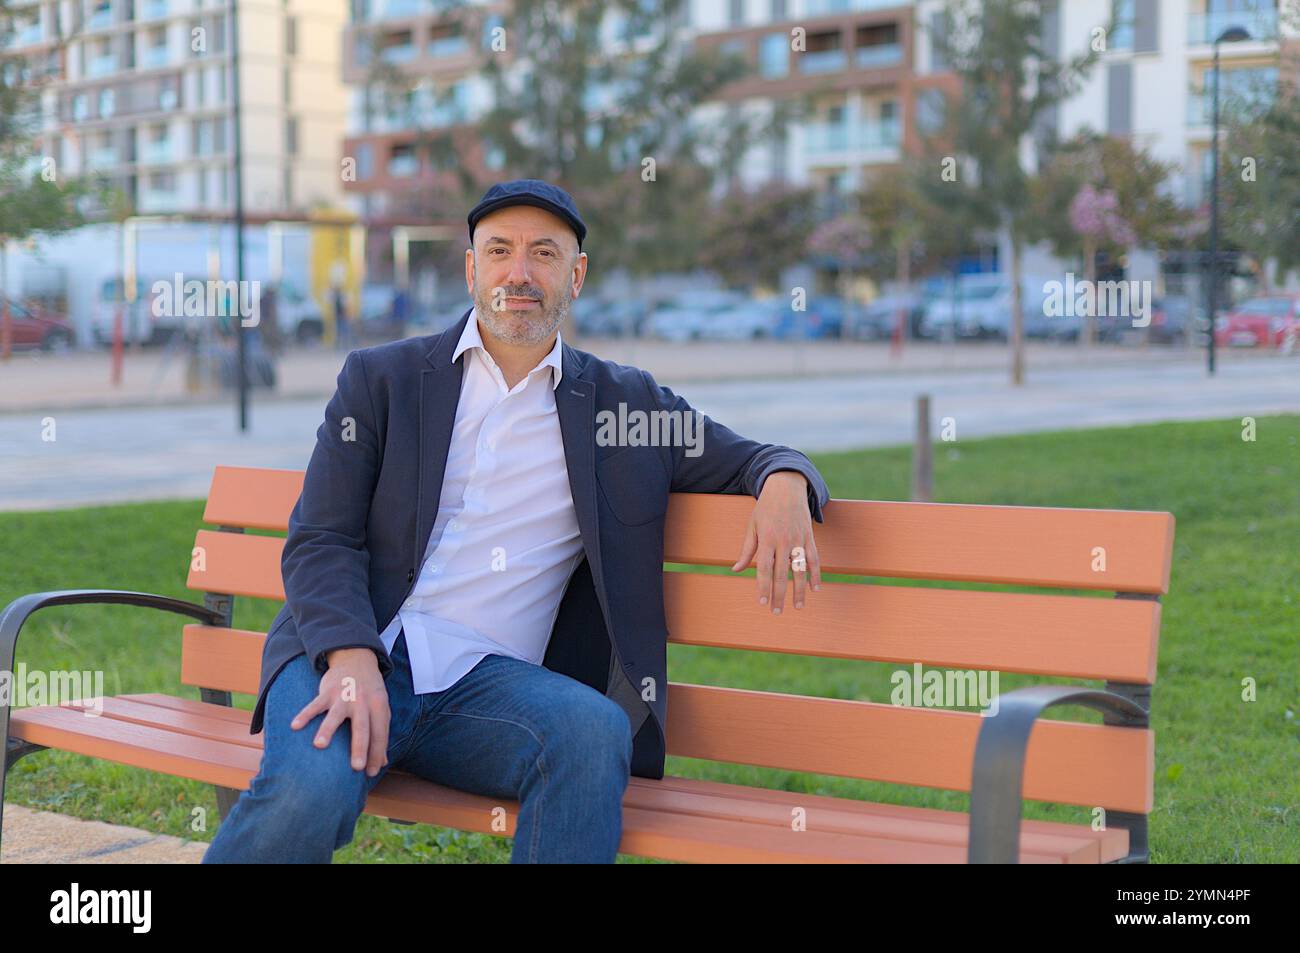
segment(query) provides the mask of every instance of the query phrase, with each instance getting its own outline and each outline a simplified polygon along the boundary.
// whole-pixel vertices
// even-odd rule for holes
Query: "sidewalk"
[[[129,827],[85,820],[10,804],[4,810],[3,850],[0,854],[0,864],[64,864],[69,863],[138,864],[199,863],[207,847],[206,842],[187,841],[174,836],[154,834]]]
[[[1009,353],[1005,343],[940,344],[924,341],[907,345],[899,359],[892,358],[888,344],[838,341],[672,342],[634,339],[582,339],[575,346],[609,360],[648,369],[662,384],[769,378],[801,379],[842,376],[929,372],[999,371],[1008,369]],[[177,351],[127,349],[121,386],[110,384],[110,356],[107,350],[51,356],[35,352],[15,352],[10,362],[0,364],[0,413],[127,407],[200,405],[233,402],[233,391],[189,392],[186,387],[186,355]],[[1204,354],[1182,348],[1097,346],[1087,352],[1075,346],[1032,342],[1027,347],[1028,369],[1204,364]],[[312,399],[323,403],[332,394],[345,354],[320,347],[288,351],[278,363],[275,392],[256,387],[251,392],[252,401]],[[1252,360],[1260,355],[1235,352],[1223,355],[1225,360]]]

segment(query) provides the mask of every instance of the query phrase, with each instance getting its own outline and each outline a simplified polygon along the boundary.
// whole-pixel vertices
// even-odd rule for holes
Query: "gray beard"
[[[514,316],[507,308],[499,312],[491,308],[492,297],[490,288],[487,294],[476,288],[475,302],[479,318],[494,337],[513,345],[535,345],[546,341],[556,330],[568,315],[572,299],[562,295],[552,304],[544,304],[541,312],[521,312]]]

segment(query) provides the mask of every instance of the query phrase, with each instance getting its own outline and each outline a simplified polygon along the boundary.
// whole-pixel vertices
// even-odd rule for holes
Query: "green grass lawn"
[[[1085,431],[941,444],[935,454],[936,499],[948,502],[1169,510],[1178,518],[1171,588],[1164,607],[1152,726],[1157,734],[1155,802],[1150,831],[1153,862],[1300,862],[1300,713],[1297,566],[1300,541],[1300,416],[1260,418],[1255,442],[1243,442],[1240,420]],[[183,580],[203,503],[194,501],[98,507],[56,512],[0,514],[0,606],[23,593],[62,588],[95,587],[143,590],[198,601]],[[205,840],[215,831],[217,815],[212,787],[54,750],[20,760],[9,776],[10,802]],[[106,693],[167,692],[197,699],[198,691],[178,684],[181,618],[139,608],[87,606],[42,611],[25,628],[17,657],[36,669],[104,670]],[[671,680],[844,698],[888,701],[893,664],[861,663],[671,645],[668,654]],[[351,845],[336,854],[336,861],[507,861],[509,840],[421,825],[401,826],[363,815]],[[969,799],[963,794],[669,757],[667,773],[864,799],[965,811]],[[888,449],[815,456],[836,498],[907,499],[910,451]],[[278,605],[237,599],[235,625],[265,630]],[[1088,823],[1087,808],[1030,802],[1026,817]],[[1049,680],[1003,674],[1001,691]],[[1099,723],[1093,713],[1055,709],[1050,717]],[[206,807],[209,831],[190,830],[194,807]],[[1242,701],[1242,681],[1256,680],[1257,701]],[[253,698],[237,695],[237,705],[251,707]]]

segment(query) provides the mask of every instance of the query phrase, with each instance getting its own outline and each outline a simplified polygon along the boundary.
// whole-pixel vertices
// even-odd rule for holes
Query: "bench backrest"
[[[1111,592],[1131,598],[831,582],[807,599],[807,608],[774,617],[756,602],[752,577],[667,571],[665,601],[671,643],[767,652],[1103,680],[1146,687],[1155,682],[1161,594],[1167,592],[1175,521],[1169,513],[832,500],[815,530],[824,573]],[[976,739],[982,720],[978,713],[670,682],[667,751],[673,755],[969,792]],[[280,536],[243,534],[240,529],[284,531],[304,480],[302,471],[217,467],[203,519],[226,530],[198,530],[195,546],[202,549],[201,570],[192,564],[187,585],[205,592],[283,600]],[[1153,802],[1154,738],[1151,730],[1042,719],[1031,735],[1024,784],[1025,798],[1148,814]],[[665,559],[672,563],[731,566],[754,502],[740,495],[672,494],[665,533]],[[264,633],[191,625],[185,627],[182,681],[212,690],[256,693]]]

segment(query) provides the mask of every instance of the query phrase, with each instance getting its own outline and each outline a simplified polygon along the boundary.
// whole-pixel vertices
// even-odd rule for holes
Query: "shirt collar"
[[[475,306],[471,312],[452,356],[452,363],[455,363],[463,352],[476,347],[482,349],[485,357],[490,357],[485,348],[479,331],[477,310]],[[562,342],[560,334],[557,330],[555,342],[551,350],[539,363],[536,367],[548,366],[552,367],[552,389],[557,389],[562,375]]]

